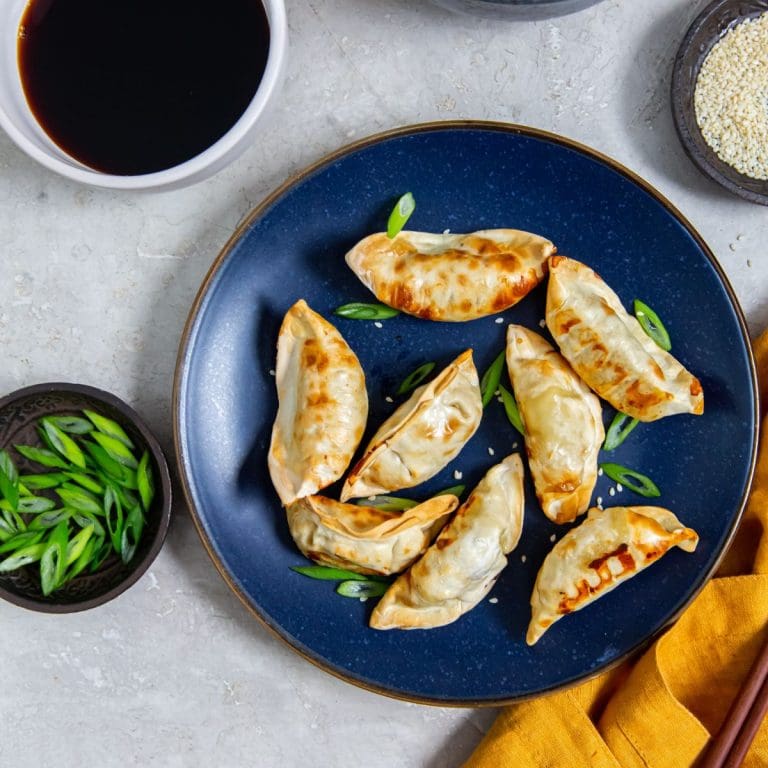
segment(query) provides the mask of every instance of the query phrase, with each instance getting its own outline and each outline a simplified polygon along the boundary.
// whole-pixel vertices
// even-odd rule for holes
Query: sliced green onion
[[[24,547],[16,551],[9,557],[0,562],[0,573],[6,573],[17,569],[21,567],[39,561],[48,546],[46,543],[39,543]]]
[[[616,482],[642,496],[651,498],[660,496],[661,492],[652,480],[646,476],[635,471],[618,464],[612,463],[602,463],[599,466],[607,476]]]
[[[31,461],[48,467],[64,469],[70,469],[70,464],[56,454],[51,450],[39,448],[34,446],[20,445],[14,445],[15,449],[23,456]]]
[[[355,505],[373,507],[385,511],[393,512],[400,511],[405,511],[418,505],[422,502],[410,499],[391,496],[382,495],[378,496],[361,498],[354,501]]]
[[[111,458],[123,466],[134,470],[138,467],[138,463],[131,451],[121,440],[110,435],[99,432],[92,432],[91,436],[107,453]]]
[[[89,526],[82,529],[71,539],[67,545],[66,554],[66,567],[72,565],[81,555],[91,537],[94,532],[94,526]]]
[[[106,525],[113,547],[118,554],[121,554],[122,539],[124,524],[124,516],[121,502],[112,486],[108,486],[105,492],[103,504]]]
[[[28,531],[16,535],[2,543],[0,546],[0,554],[17,551],[21,548],[37,544],[45,536],[45,531]]]
[[[403,228],[414,211],[416,206],[415,199],[411,192],[407,192],[399,198],[392,211],[389,217],[387,227],[387,234],[388,238],[393,239]]]
[[[93,573],[98,570],[113,551],[112,544],[108,539],[99,544],[98,548],[94,544],[93,554],[93,558],[90,564],[89,572]]]
[[[55,492],[66,506],[71,508],[79,512],[84,512],[96,515],[103,515],[104,513],[101,502],[93,495],[84,489],[74,484],[66,483],[59,488],[55,489]]]
[[[68,433],[81,435],[86,434],[92,431],[94,427],[90,421],[76,416],[51,416],[46,418],[61,430]]]
[[[309,566],[295,566],[290,569],[304,576],[314,579],[328,581],[341,581],[345,580],[368,581],[371,577],[342,569],[328,566],[315,565]]]
[[[20,498],[18,506],[18,512],[22,513],[35,514],[52,510],[56,505],[54,501],[45,497],[29,496]]]
[[[154,497],[155,490],[152,469],[149,463],[149,454],[146,450],[143,454],[136,472],[136,478],[137,488],[144,510],[148,512]]]
[[[502,350],[485,372],[480,382],[483,407],[487,406],[492,399],[495,393],[499,388],[501,377],[505,362],[505,350]]]
[[[130,510],[128,514],[123,528],[120,552],[123,562],[128,564],[133,558],[138,546],[145,523],[141,508],[137,505]]]
[[[604,451],[609,451],[613,450],[622,444],[639,422],[637,418],[633,418],[622,412],[617,412],[612,421],[607,431],[604,443],[602,447]]]
[[[90,536],[80,555],[67,572],[64,581],[67,582],[74,578],[88,566],[97,548],[101,546],[101,542],[96,536]]]
[[[84,513],[74,513],[70,516],[82,529],[90,526],[94,528],[94,535],[100,537],[104,537],[107,535],[105,529],[100,522],[95,516]]]
[[[523,436],[525,436],[525,429],[520,415],[518,406],[513,394],[502,385],[499,385],[499,388],[504,408],[508,419],[514,428]]]
[[[19,531],[23,531],[27,529],[27,527],[18,512],[9,508],[10,506],[6,500],[2,500],[0,503],[0,510],[6,522],[16,530]]]
[[[427,362],[420,366],[412,372],[405,378],[396,391],[396,395],[400,396],[413,390],[421,384],[429,375],[436,366],[436,362]]]
[[[80,448],[74,440],[57,426],[52,419],[47,417],[40,420],[40,424],[44,432],[53,448],[71,463],[82,469],[86,468],[85,458]]]
[[[50,489],[58,486],[67,481],[68,475],[62,472],[49,472],[51,473],[39,474],[21,475],[19,479],[21,483],[30,491]]]
[[[122,481],[124,468],[122,465],[110,457],[106,450],[100,445],[91,441],[83,441],[82,444],[98,469],[118,481]]]
[[[19,478],[17,470],[9,454],[4,450],[0,450],[0,495],[8,501],[13,510],[17,509],[19,496]]]
[[[54,527],[64,520],[68,520],[72,515],[72,510],[68,509],[57,509],[38,514],[28,526],[29,530],[37,530],[50,528]]]
[[[666,351],[671,351],[671,339],[664,325],[656,312],[646,304],[639,299],[635,299],[633,306],[635,315],[645,333],[660,347]]]
[[[40,559],[41,588],[46,597],[62,584],[66,568],[66,554],[69,531],[68,521],[65,520],[58,524],[50,536],[46,547]]]
[[[115,421],[93,411],[87,409],[82,411],[94,425],[99,432],[117,439],[130,449],[134,448],[134,444],[123,428]]]
[[[380,303],[370,303],[354,302],[340,306],[334,310],[334,314],[350,319],[361,320],[379,320],[388,319],[400,314],[399,310]]]
[[[384,582],[351,580],[342,582],[336,589],[337,593],[345,597],[352,598],[359,598],[380,597],[386,592],[390,585]]]
[[[466,489],[466,485],[462,484],[458,484],[441,490],[433,494],[432,498],[443,495],[454,495],[460,497],[464,493]]]

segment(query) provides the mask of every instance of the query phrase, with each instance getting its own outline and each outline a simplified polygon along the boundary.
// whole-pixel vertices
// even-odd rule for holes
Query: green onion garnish
[[[656,312],[646,304],[639,299],[635,299],[633,306],[635,315],[645,333],[660,347],[666,351],[671,351],[671,339],[664,325]]]
[[[499,386],[503,405],[507,416],[513,427],[523,436],[525,436],[525,430],[519,410],[518,406],[513,394],[502,385]]]
[[[362,498],[354,501],[355,505],[373,507],[385,511],[393,512],[400,511],[405,511],[418,505],[420,502],[411,499],[382,495]]]
[[[361,320],[379,320],[388,319],[400,314],[400,311],[380,303],[370,303],[354,302],[340,306],[334,310],[334,314],[350,319]]]
[[[313,579],[328,581],[343,581],[347,580],[368,581],[371,577],[342,569],[328,566],[315,565],[309,566],[295,566],[290,569],[300,574]]]
[[[393,239],[403,228],[414,211],[416,206],[412,193],[408,192],[400,197],[393,209],[389,217],[387,228],[387,234],[388,238]]]
[[[389,587],[388,583],[372,581],[363,581],[354,580],[342,582],[336,589],[336,592],[344,597],[355,598],[381,597]]]
[[[462,484],[458,484],[441,490],[433,494],[432,498],[443,495],[454,495],[460,497],[464,493],[466,489],[466,485]]]
[[[608,477],[642,496],[651,498],[660,496],[661,492],[652,480],[646,476],[635,471],[618,464],[612,463],[602,463],[599,466]]]
[[[499,386],[505,362],[505,350],[502,350],[482,376],[480,383],[483,407],[486,407],[493,397]]]
[[[608,428],[603,446],[603,450],[610,451],[621,445],[639,422],[637,418],[633,418],[622,412],[617,412]]]
[[[420,366],[407,376],[397,389],[396,395],[400,396],[409,392],[419,386],[429,375],[436,366],[436,362],[427,362]]]

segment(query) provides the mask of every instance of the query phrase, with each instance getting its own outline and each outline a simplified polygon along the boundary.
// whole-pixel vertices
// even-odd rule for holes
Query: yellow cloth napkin
[[[686,768],[693,765],[723,721],[766,636],[768,624],[768,433],[768,417],[764,418],[757,470],[749,503],[741,526],[716,578],[710,581],[674,626],[655,642],[640,658],[570,690],[509,707],[503,711],[464,768]],[[744,764],[747,768],[768,767],[768,722],[764,722]],[[768,330],[754,344],[762,395],[768,388]]]

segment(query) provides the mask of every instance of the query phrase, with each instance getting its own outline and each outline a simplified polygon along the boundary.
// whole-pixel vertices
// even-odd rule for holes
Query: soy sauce
[[[216,142],[234,125],[251,101],[264,73],[269,46],[269,25],[261,0],[31,0],[23,15],[19,30],[18,61],[22,84],[30,108],[45,132],[61,149],[84,164],[102,172],[123,175],[136,175],[168,169],[196,156]]]

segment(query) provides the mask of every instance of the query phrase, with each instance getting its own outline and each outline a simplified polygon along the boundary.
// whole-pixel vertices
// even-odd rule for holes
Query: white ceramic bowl
[[[262,0],[270,25],[270,43],[266,68],[256,93],[243,114],[227,133],[202,153],[183,163],[163,171],[140,175],[126,176],[103,173],[85,166],[64,152],[50,139],[37,122],[28,105],[24,94],[17,63],[17,42],[19,23],[29,0],[0,0],[0,125],[17,145],[32,158],[48,168],[64,176],[89,185],[118,189],[142,190],[146,189],[165,190],[185,186],[205,179],[220,170],[246,149],[252,140],[258,122],[280,85],[287,48],[287,26],[284,0]]]

